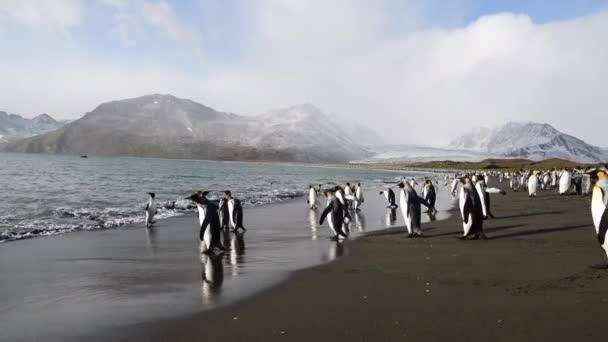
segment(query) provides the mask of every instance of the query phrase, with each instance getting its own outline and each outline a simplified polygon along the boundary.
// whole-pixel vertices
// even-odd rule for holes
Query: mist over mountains
[[[32,136],[54,130],[63,126],[64,123],[56,120],[47,114],[41,114],[31,119],[28,119],[16,114],[10,114],[0,110],[0,142],[6,142],[10,140]]]
[[[369,155],[369,152],[356,143],[356,138],[345,132],[317,108],[309,103],[269,112],[260,116],[248,117],[218,111],[193,101],[168,95],[148,95],[136,98],[104,103],[77,120],[54,131],[8,144],[4,150],[14,152],[77,154],[225,160],[258,160],[311,162],[334,161],[343,162]]]
[[[470,131],[455,139],[448,146],[439,148],[423,145],[386,145],[381,137],[371,129],[342,119],[331,118],[312,104],[303,104],[275,110],[256,116],[244,116],[219,111],[196,102],[169,95],[157,94],[103,103],[79,119],[65,124],[45,114],[30,120],[0,112],[0,134],[5,136],[3,151],[14,152],[89,155],[153,157],[191,159],[315,162],[413,162],[438,160],[471,161],[489,158],[524,158],[534,160],[558,158],[587,163],[597,163],[608,159],[606,149],[588,144],[577,138],[559,131],[549,124],[529,122],[509,122],[496,128],[472,127]]]
[[[537,161],[545,159],[556,158],[564,159],[582,163],[598,163],[608,160],[608,151],[604,148],[591,145],[577,138],[559,131],[549,124],[530,122],[508,122],[503,125],[494,128],[480,127],[473,127],[466,133],[451,141],[447,147],[442,148],[414,145],[387,146],[383,151],[364,161],[373,162],[413,162],[442,160],[463,161],[477,161],[489,158],[522,158]]]

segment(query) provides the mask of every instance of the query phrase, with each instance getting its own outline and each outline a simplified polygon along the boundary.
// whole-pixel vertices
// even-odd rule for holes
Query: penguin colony
[[[443,184],[453,198],[457,198],[462,221],[463,234],[459,239],[466,240],[486,239],[483,228],[483,221],[494,217],[491,208],[491,195],[498,194],[505,195],[506,191],[487,185],[490,180],[507,185],[512,192],[526,191],[531,199],[535,198],[538,192],[554,190],[561,196],[575,194],[584,196],[591,195],[591,214],[598,242],[605,252],[608,260],[608,241],[605,236],[608,231],[608,171],[605,167],[601,168],[585,169],[580,167],[572,169],[566,168],[559,170],[522,170],[514,172],[498,171],[471,171],[443,176]],[[200,191],[185,198],[195,203],[198,213],[199,238],[201,252],[207,254],[216,251],[222,252],[226,250],[221,240],[221,231],[245,232],[243,221],[243,210],[240,200],[233,197],[231,191],[225,191],[222,198],[218,201],[207,199],[208,192]],[[396,209],[400,208],[408,236],[412,238],[424,236],[421,226],[421,206],[428,208],[426,212],[432,220],[437,212],[435,205],[439,178],[432,180],[425,177],[420,184],[414,179],[403,178],[396,185],[382,189],[379,194],[384,197],[392,217],[396,217]],[[357,213],[365,202],[364,192],[360,182],[322,189],[322,184],[308,186],[307,206],[311,210],[319,210],[321,194],[327,199],[319,220],[320,226],[327,222],[333,235],[331,239],[340,241],[349,238],[349,224],[353,219],[350,211]],[[148,228],[153,227],[156,210],[154,193],[148,193],[149,200],[145,207],[145,223]],[[592,267],[608,269],[608,263]],[[420,186],[420,196],[415,189]]]

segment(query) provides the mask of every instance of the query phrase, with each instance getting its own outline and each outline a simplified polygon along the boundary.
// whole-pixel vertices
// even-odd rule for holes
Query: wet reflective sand
[[[160,220],[151,231],[139,226],[128,229],[76,233],[14,242],[0,246],[0,340],[31,340],[60,341],[79,338],[125,326],[160,319],[167,319],[211,309],[244,298],[269,287],[284,279],[293,271],[333,260],[348,253],[348,241],[337,242],[328,240],[331,235],[328,225],[318,226],[318,221],[322,208],[312,211],[307,208],[304,199],[250,209],[245,212],[247,232],[243,234],[223,233],[223,243],[230,250],[218,255],[201,255],[198,249],[196,217],[190,216]],[[352,239],[363,233],[403,223],[398,211],[394,216],[386,206],[382,197],[369,193],[360,213],[353,213],[353,221],[348,226]],[[438,209],[445,209],[449,200],[443,200]]]

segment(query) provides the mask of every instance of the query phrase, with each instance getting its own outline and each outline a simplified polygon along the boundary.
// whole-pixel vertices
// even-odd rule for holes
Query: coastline
[[[330,241],[330,228],[310,224],[318,221],[319,212],[311,212],[302,198],[251,208],[246,211],[246,223],[249,230],[241,242],[231,233],[229,241],[224,241],[232,250],[221,257],[219,264],[201,257],[196,241],[198,234],[195,215],[186,215],[159,220],[151,232],[140,225],[130,225],[123,228],[94,231],[83,231],[16,241],[3,245],[0,249],[0,268],[6,281],[2,283],[0,297],[0,340],[29,341],[43,338],[47,341],[60,341],[88,339],[98,334],[115,340],[122,337],[114,334],[133,325],[186,317],[202,312],[213,312],[217,309],[269,291],[291,276],[292,272],[330,262],[350,252],[351,239],[340,244]],[[386,212],[384,199],[369,189],[367,202],[351,227],[353,237],[391,225],[401,225],[400,212],[396,222],[389,222]],[[201,281],[210,274],[215,282]],[[438,206],[450,205],[447,201],[438,201]]]
[[[589,209],[589,199],[576,196],[559,197],[553,192],[541,192],[538,198],[531,199],[521,192],[493,199],[493,210],[497,218],[485,222],[489,241],[461,241],[454,239],[461,234],[461,224],[457,212],[446,220],[425,224],[424,229],[428,236],[422,239],[406,239],[401,228],[390,228],[350,242],[348,256],[331,263],[295,272],[285,281],[269,290],[212,312],[196,314],[176,320],[159,321],[133,326],[110,335],[112,340],[192,341],[204,338],[218,341],[273,340],[303,341],[318,338],[335,341],[358,340],[435,340],[478,341],[490,339],[498,341],[529,340],[542,341],[603,340],[603,322],[601,318],[608,300],[604,290],[608,284],[608,272],[588,269],[588,265],[605,262],[605,257],[594,236]]]

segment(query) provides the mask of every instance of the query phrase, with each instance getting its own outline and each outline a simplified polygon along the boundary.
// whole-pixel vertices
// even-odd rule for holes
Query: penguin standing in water
[[[230,222],[230,214],[228,206],[228,202],[226,198],[222,198],[219,203],[219,212],[221,220],[221,226],[222,230],[226,230],[226,232],[229,228]]]
[[[399,184],[400,192],[400,205],[408,233],[408,237],[423,236],[421,229],[421,204],[426,206],[430,212],[435,210],[423,198],[419,197],[414,189],[409,182],[404,181]]]
[[[201,253],[210,253],[217,249],[224,251],[226,250],[222,244],[220,219],[218,213],[219,207],[212,203],[206,198],[207,192],[198,192],[187,198],[191,200],[197,205],[199,215],[200,231],[199,236],[201,243]]]
[[[359,207],[365,200],[363,195],[363,191],[360,183],[357,183],[354,194],[355,199],[354,202],[354,207],[355,211],[360,211]]]
[[[389,205],[386,207],[393,209],[398,207],[395,202],[395,195],[392,189],[390,188],[386,188],[388,189],[379,192],[381,196],[383,193]]]
[[[310,185],[309,189],[309,193],[307,202],[308,204],[310,209],[313,210],[317,209],[317,189],[312,185]]]
[[[149,201],[146,205],[145,210],[145,217],[146,227],[149,228],[155,223],[154,219],[155,213],[156,215],[155,197],[155,193],[150,192],[146,194],[150,195],[149,196]]]
[[[608,187],[608,178],[602,170],[598,174],[598,181],[593,189],[591,204],[591,212],[594,225],[598,241],[604,250],[608,258],[608,242],[606,239],[606,233],[608,230],[608,212],[605,199],[606,195],[606,190]],[[608,269],[608,264],[597,266],[592,266],[592,268],[603,269]]]
[[[474,239],[482,238],[483,239],[487,239],[483,231],[483,212],[482,203],[477,190],[473,185],[468,177],[467,177],[463,186],[460,191],[459,205],[463,221],[463,236],[460,238],[464,240],[474,233]]]
[[[327,216],[329,226],[335,236],[332,238],[336,240],[348,238],[347,232],[346,234],[343,229],[344,221],[345,216],[348,210],[341,200],[336,196],[334,191],[331,190],[324,192],[328,199],[328,205],[323,212],[320,218],[319,224],[322,225]]]
[[[229,214],[230,223],[233,229],[231,231],[236,232],[240,229],[246,231],[243,225],[243,209],[240,200],[236,198],[232,197],[231,191],[228,190],[224,192],[224,199],[227,201]]]

